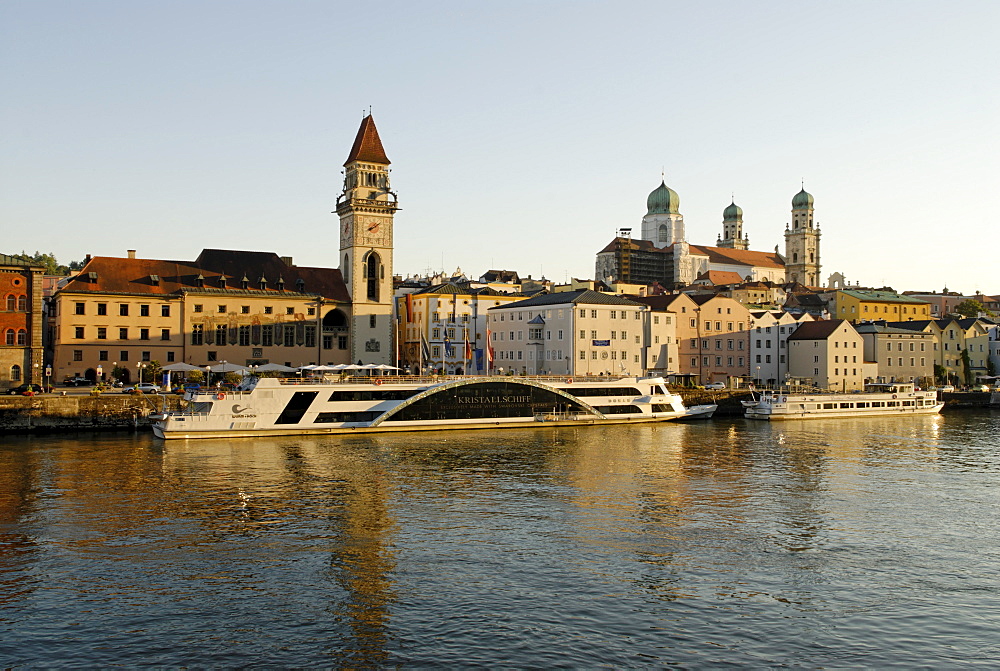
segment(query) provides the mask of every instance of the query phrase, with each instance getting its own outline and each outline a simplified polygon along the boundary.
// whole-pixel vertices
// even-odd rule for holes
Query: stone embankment
[[[0,433],[33,433],[146,429],[152,424],[149,415],[165,409],[177,409],[180,401],[179,396],[105,394],[99,395],[47,395],[23,396],[0,396]]]

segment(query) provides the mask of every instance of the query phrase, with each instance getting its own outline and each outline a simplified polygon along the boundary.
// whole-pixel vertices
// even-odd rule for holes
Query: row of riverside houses
[[[147,364],[232,362],[240,365],[369,363],[398,365],[411,371],[577,375],[664,374],[689,383],[755,381],[775,385],[796,379],[831,388],[854,389],[867,379],[899,380],[985,375],[1000,366],[997,326],[989,320],[953,320],[939,312],[953,306],[951,291],[945,299],[847,286],[839,274],[832,275],[827,289],[819,287],[820,229],[814,218],[814,198],[803,189],[792,200],[791,220],[785,227],[785,254],[749,250],[742,209],[733,203],[723,211],[723,232],[714,246],[688,244],[677,193],[663,183],[649,195],[640,238],[633,240],[628,228],[597,256],[597,280],[575,280],[563,285],[494,269],[472,282],[460,270],[425,281],[393,277],[394,216],[400,207],[389,181],[389,163],[371,114],[364,117],[344,166],[344,185],[336,200],[340,244],[336,268],[304,267],[272,252],[206,249],[192,261],[90,256],[80,273],[60,280],[50,299],[42,301],[47,279],[36,269],[3,257],[0,387],[36,381],[51,367],[54,381],[71,377],[133,381]]]
[[[451,373],[502,373],[576,376],[656,373],[693,383],[754,381],[762,385],[781,385],[791,381],[835,389],[858,389],[867,381],[932,381],[936,375],[955,380],[988,375],[990,355],[997,356],[998,327],[987,319],[916,320],[910,300],[891,305],[886,291],[870,296],[871,305],[855,304],[855,314],[874,313],[877,301],[878,315],[906,314],[907,320],[819,319],[805,311],[755,309],[724,295],[679,293],[648,296],[617,294],[584,289],[527,295],[456,282],[417,288],[398,296],[400,364],[414,372],[430,369]]]

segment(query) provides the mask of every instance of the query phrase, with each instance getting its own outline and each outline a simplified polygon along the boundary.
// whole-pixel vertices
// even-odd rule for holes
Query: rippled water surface
[[[765,423],[733,421],[635,426],[220,441],[158,441],[147,435],[1,438],[0,448],[0,662],[3,666],[216,665],[359,667],[381,666],[608,667],[680,666],[926,667],[993,666],[1000,657],[1000,528],[997,511],[1000,470],[1000,412],[976,411],[921,418]]]

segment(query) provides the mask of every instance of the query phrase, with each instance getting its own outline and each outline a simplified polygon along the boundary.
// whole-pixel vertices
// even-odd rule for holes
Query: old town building
[[[0,389],[12,388],[24,383],[42,384],[44,380],[43,330],[42,280],[45,268],[9,255],[0,254]]]
[[[850,322],[840,319],[804,322],[788,338],[790,376],[800,381],[809,381],[818,388],[839,391],[862,390],[865,378],[864,341]]]

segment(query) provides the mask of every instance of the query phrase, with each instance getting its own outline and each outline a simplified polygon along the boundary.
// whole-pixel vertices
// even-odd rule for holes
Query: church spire
[[[355,140],[348,157],[344,164],[345,167],[352,162],[359,161],[389,165],[390,162],[385,153],[376,127],[370,112],[362,121]]]

